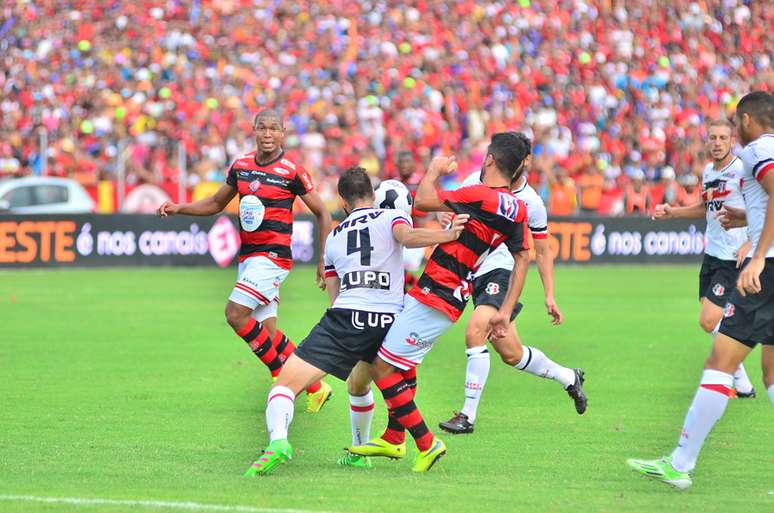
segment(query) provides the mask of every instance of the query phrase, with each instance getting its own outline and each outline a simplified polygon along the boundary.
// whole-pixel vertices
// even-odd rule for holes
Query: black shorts
[[[757,294],[742,296],[735,286],[730,295],[729,301],[725,306],[724,317],[718,331],[752,348],[757,344],[774,345],[774,258],[767,258],[760,279],[762,290]],[[748,259],[742,268],[748,264]]]
[[[360,361],[372,362],[397,314],[367,312],[348,309],[328,309],[318,323],[296,349],[294,354],[315,367],[342,380],[346,380],[354,366]]]
[[[712,256],[705,254],[700,271],[699,278],[699,299],[706,297],[711,303],[723,308],[728,301],[732,291],[735,287],[739,271],[736,267],[736,261],[722,260]]]
[[[484,304],[499,309],[502,305],[505,299],[509,284],[511,275],[511,271],[503,269],[494,269],[479,277],[474,280],[473,291],[473,298],[474,308]],[[521,303],[517,303],[511,315],[512,322],[524,307]]]

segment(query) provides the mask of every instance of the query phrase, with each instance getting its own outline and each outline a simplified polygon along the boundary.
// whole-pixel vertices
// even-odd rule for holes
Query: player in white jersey
[[[734,395],[734,371],[758,343],[763,344],[761,353],[764,383],[774,403],[774,95],[764,92],[753,92],[743,97],[737,105],[736,122],[740,142],[745,146],[740,156],[744,167],[742,186],[749,235],[752,241],[751,256],[746,261],[727,304],[719,330],[713,341],[713,348],[705,363],[700,385],[686,416],[677,446],[671,455],[657,460],[628,460],[627,464],[644,475],[684,490],[692,484],[692,472],[706,438],[725,411],[729,398]],[[724,226],[733,226],[736,219],[744,222],[744,212],[726,207],[723,216]],[[770,447],[770,440],[763,440],[763,448]]]
[[[328,235],[324,254],[325,280],[332,306],[286,362],[268,396],[266,419],[270,442],[260,459],[248,469],[246,475],[265,475],[292,458],[292,448],[287,439],[289,426],[293,416],[295,397],[310,384],[329,374],[349,382],[353,444],[359,445],[368,440],[374,403],[369,384],[371,380],[368,365],[372,362],[395,317],[403,308],[404,289],[403,248],[428,246],[451,241],[459,237],[468,216],[463,216],[447,230],[416,229],[412,227],[411,218],[401,210],[373,208],[374,193],[369,177],[364,169],[356,167],[346,170],[339,179],[338,188],[347,217]],[[370,460],[348,456],[343,464],[358,466],[370,466]]]
[[[740,266],[750,247],[745,228],[735,228],[726,231],[721,225],[717,215],[723,207],[745,208],[741,190],[741,183],[744,170],[742,160],[734,156],[731,151],[734,145],[733,124],[724,119],[710,121],[708,128],[708,149],[714,160],[704,168],[702,179],[702,200],[696,204],[684,207],[674,207],[667,204],[660,204],[655,207],[653,219],[707,219],[707,245],[699,276],[699,295],[701,310],[699,322],[702,329],[713,336],[723,316],[723,309],[736,283]],[[734,375],[734,382],[738,398],[753,398],[756,393],[741,363]]]
[[[473,289],[474,312],[468,322],[465,335],[467,361],[465,381],[465,399],[462,409],[445,422],[438,423],[440,428],[452,434],[473,433],[479,403],[490,371],[490,357],[487,345],[489,320],[500,307],[505,297],[514,263],[513,257],[503,244],[488,255],[474,276]],[[504,363],[517,369],[559,382],[573,399],[577,413],[582,414],[587,407],[587,399],[582,388],[584,377],[583,371],[564,367],[552,361],[536,347],[523,346],[515,327],[512,322],[507,338],[490,341]],[[542,199],[528,183],[525,171],[515,180],[512,189],[517,198],[523,201],[527,207],[528,224],[535,246],[536,262],[545,293],[545,305],[554,325],[560,324],[564,318],[554,299],[553,258],[548,241],[547,212]],[[480,183],[480,172],[474,172],[463,182],[462,187]],[[512,315],[512,321],[523,307],[520,302]],[[518,134],[523,137],[531,149],[531,144],[525,136]],[[529,156],[525,164],[525,170],[529,165]]]

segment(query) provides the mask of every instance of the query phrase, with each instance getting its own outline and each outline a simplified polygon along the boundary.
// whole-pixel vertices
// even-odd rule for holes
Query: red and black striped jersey
[[[504,243],[510,252],[529,250],[527,234],[527,209],[525,204],[514,196],[507,188],[491,188],[485,185],[472,185],[452,191],[439,191],[439,197],[456,214],[469,214],[470,218],[459,238],[455,241],[445,243],[437,246],[417,284],[409,293],[415,299],[446,314],[451,320],[456,321],[462,313],[471,294],[473,275],[491,250]]]
[[[240,199],[247,195],[257,196],[265,208],[263,220],[258,228],[253,232],[246,231],[240,226],[241,247],[240,252],[240,262],[252,256],[265,256],[283,268],[290,269],[292,265],[291,243],[293,219],[293,204],[296,196],[301,196],[315,189],[310,174],[299,164],[281,154],[275,159],[266,163],[257,163],[256,152],[252,151],[236,159],[230,167],[226,180],[227,184],[237,189]]]

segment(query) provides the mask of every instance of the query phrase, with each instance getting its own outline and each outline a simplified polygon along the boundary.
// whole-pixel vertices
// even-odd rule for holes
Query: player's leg
[[[267,367],[274,378],[278,375],[282,365],[271,343],[271,338],[268,331],[263,325],[252,317],[254,307],[238,303],[251,301],[240,296],[227,301],[225,312],[227,321],[234,331],[247,343],[251,350]]]
[[[370,429],[374,411],[374,400],[370,385],[372,381],[370,371],[370,364],[361,360],[352,370],[347,380],[347,385],[350,402],[350,416],[352,439],[352,446],[362,445],[370,441]],[[371,468],[372,464],[369,457],[356,455],[347,452],[337,460],[340,465],[362,468]]]
[[[504,363],[516,369],[539,377],[553,380],[559,383],[573,400],[577,413],[582,414],[587,410],[587,398],[583,389],[583,384],[585,379],[583,370],[568,368],[558,364],[552,360],[536,347],[523,345],[514,324],[511,324],[506,337],[491,341],[493,347],[498,353]]]
[[[774,405],[774,345],[763,345],[761,354],[762,362],[763,380],[769,396]],[[772,343],[774,343],[773,339]]]
[[[723,316],[723,308],[727,302],[734,283],[732,279],[725,279],[719,273],[715,273],[709,281],[708,289],[703,293],[705,294],[701,299],[701,307],[699,323],[702,329],[713,337],[716,333]],[[743,363],[741,363],[734,373],[734,386],[737,392],[737,397],[742,398],[754,398],[756,393],[752,384],[747,374]]]

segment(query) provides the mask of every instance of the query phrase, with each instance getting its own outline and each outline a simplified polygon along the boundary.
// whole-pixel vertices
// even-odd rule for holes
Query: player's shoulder
[[[740,156],[745,162],[754,164],[761,160],[768,159],[774,157],[774,134],[765,134],[757,139],[749,143],[741,152]]]
[[[532,204],[543,204],[543,200],[534,188],[530,184],[525,181],[522,187],[514,191],[513,191],[517,198],[529,205]]]
[[[256,152],[252,150],[251,152],[245,153],[236,157],[232,163],[231,168],[238,169],[248,169],[255,166],[255,158]]]

